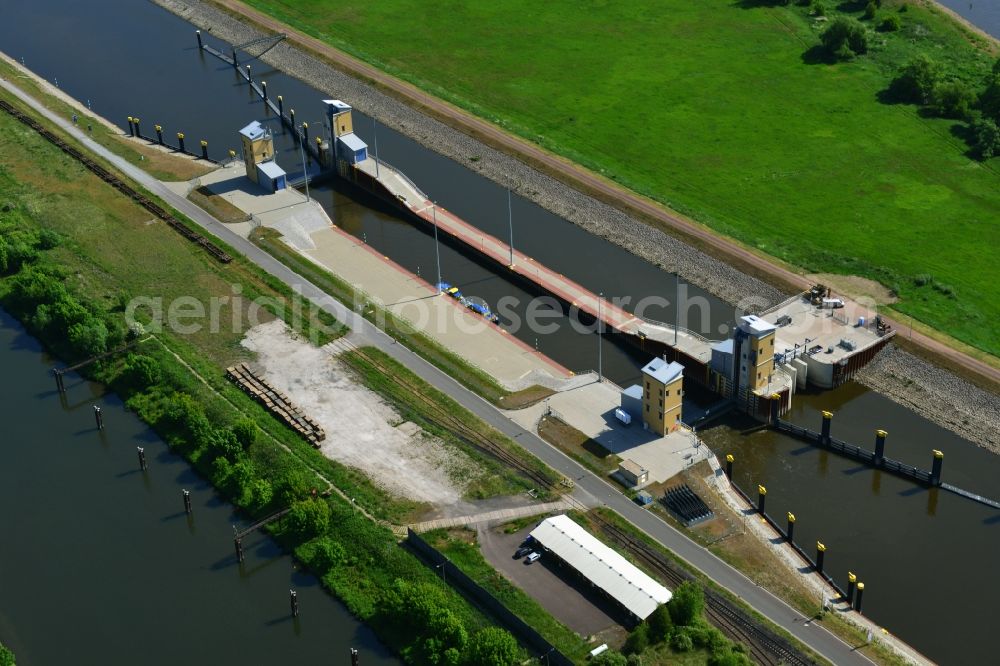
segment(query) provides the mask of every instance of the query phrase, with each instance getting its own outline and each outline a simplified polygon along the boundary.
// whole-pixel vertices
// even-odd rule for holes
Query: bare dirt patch
[[[275,387],[284,392],[325,430],[327,436],[321,447],[322,453],[332,459],[363,471],[377,484],[392,493],[438,506],[459,504],[467,484],[481,473],[473,461],[405,420],[378,395],[354,382],[351,372],[326,351],[294,336],[283,322],[277,320],[250,328],[241,344],[257,355],[256,363]]]
[[[888,288],[876,281],[858,276],[823,273],[805,276],[811,281],[824,284],[832,288],[834,292],[848,297],[853,300],[870,299],[881,305],[895,303],[900,299]]]

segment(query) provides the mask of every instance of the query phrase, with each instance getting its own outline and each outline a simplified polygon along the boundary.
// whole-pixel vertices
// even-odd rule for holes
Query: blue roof
[[[351,151],[356,152],[363,150],[367,148],[367,144],[356,135],[353,133],[348,133],[338,137],[338,139],[346,145]]]
[[[654,358],[641,370],[644,374],[648,375],[657,381],[663,384],[667,384],[681,377],[684,369],[682,365],[676,362],[668,362],[661,358]]]
[[[727,339],[718,342],[712,345],[712,350],[721,352],[729,354],[733,353],[734,342],[733,339]]]
[[[629,387],[623,390],[623,394],[629,397],[637,399],[642,399],[642,387],[637,384]]]
[[[252,141],[264,137],[268,131],[259,121],[254,121],[239,131],[241,135],[246,137]]]
[[[274,180],[287,174],[274,160],[256,164],[257,169],[269,178],[269,179]]]

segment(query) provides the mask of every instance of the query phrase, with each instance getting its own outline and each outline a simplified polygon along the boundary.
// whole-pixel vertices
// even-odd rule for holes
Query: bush
[[[878,23],[877,30],[881,32],[895,32],[901,29],[901,20],[897,14],[889,14],[882,17]]]
[[[623,646],[622,652],[626,654],[640,654],[649,646],[649,626],[646,622],[639,625],[630,633]]]
[[[961,119],[967,119],[970,115],[973,106],[976,102],[976,96],[970,87],[958,80],[936,84],[931,93],[931,107],[936,114],[944,118]]]
[[[821,41],[827,52],[839,59],[845,60],[866,53],[868,49],[868,32],[864,25],[855,19],[844,16],[837,16],[821,34]]]
[[[691,581],[686,581],[676,588],[672,598],[667,605],[674,625],[687,626],[694,625],[701,616],[704,605],[704,598],[702,589],[698,584]]]
[[[230,428],[236,440],[244,451],[249,451],[256,439],[258,428],[254,421],[245,417],[237,420]]]
[[[877,13],[878,7],[874,0],[870,0],[867,4],[864,11],[863,17],[867,20],[874,19]]]
[[[405,644],[401,651],[405,661],[419,665],[457,665],[468,642],[468,636],[465,628],[457,616],[451,611],[441,589],[426,583],[413,584],[396,578],[391,589],[387,590],[379,610],[387,623],[401,636],[412,636],[411,640]]]
[[[818,17],[826,16],[827,12],[825,4],[820,0],[812,0],[810,5],[809,14],[813,16]]]
[[[890,92],[896,100],[920,104],[925,104],[930,102],[934,88],[939,84],[942,75],[940,66],[924,54],[919,54],[908,62],[900,71],[889,87]]]
[[[976,154],[982,159],[988,159],[995,156],[1000,155],[1000,128],[994,120],[987,118],[981,118],[972,124],[972,129],[974,138],[973,149]]]
[[[626,662],[627,666],[643,666],[642,657],[638,654],[632,654],[628,656]]]
[[[470,666],[512,666],[520,661],[520,651],[518,643],[508,631],[498,627],[487,627],[476,633],[470,640],[465,660]]]
[[[282,519],[289,533],[301,540],[306,540],[324,533],[329,526],[330,514],[330,508],[325,500],[317,499],[308,499],[295,502],[292,506],[291,511]]]
[[[930,274],[917,274],[913,279],[914,285],[918,287],[925,286],[933,282],[933,276]]]
[[[694,643],[687,629],[682,627],[677,627],[670,638],[670,647],[674,652],[683,653],[691,651],[694,647]]]
[[[625,656],[619,653],[608,650],[599,655],[591,660],[590,663],[594,666],[628,666],[628,661]]]

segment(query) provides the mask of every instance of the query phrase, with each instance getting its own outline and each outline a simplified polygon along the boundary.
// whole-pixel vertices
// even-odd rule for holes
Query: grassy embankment
[[[13,81],[21,88],[37,99],[43,100],[48,108],[64,118],[71,119],[76,114],[80,128],[91,127],[90,136],[97,142],[134,165],[139,166],[158,179],[166,181],[185,181],[205,174],[217,167],[188,157],[175,155],[149,145],[144,141],[128,139],[121,130],[111,128],[95,116],[67,102],[64,98],[50,94],[30,76],[25,75],[15,66],[0,57],[0,77]]]
[[[270,254],[333,297],[350,306],[360,307],[365,318],[466,387],[492,403],[506,409],[515,409],[527,406],[551,395],[553,391],[540,386],[534,386],[515,392],[510,392],[499,385],[493,377],[472,365],[428,336],[416,330],[405,320],[374,304],[347,282],[303,256],[283,242],[279,233],[273,229],[261,228],[253,232],[251,240]]]
[[[147,337],[150,325],[127,356],[118,355],[89,367],[88,375],[111,386],[147,422],[221,492],[250,515],[259,516],[291,504],[295,509],[271,530],[280,543],[297,554],[356,615],[379,631],[381,638],[415,664],[428,661],[428,651],[466,644],[471,651],[479,631],[491,622],[444,584],[416,558],[398,546],[391,530],[380,521],[403,521],[417,506],[386,494],[361,474],[323,457],[222,377],[222,367],[245,356],[238,343],[250,322],[245,315],[239,325],[182,334],[167,329]],[[276,299],[290,296],[290,289],[273,281],[239,257],[224,267],[161,223],[149,223],[149,215],[31,130],[4,113],[0,117],[0,241],[0,301],[54,352],[70,362],[136,336],[127,329],[123,309],[129,298],[138,294],[170,300],[183,295],[205,304],[213,298],[232,295],[232,284],[240,285],[245,303],[257,295]],[[301,332],[308,336],[315,329],[320,343],[331,338],[319,333],[331,322],[306,319]],[[309,489],[325,490],[327,479],[352,501],[338,493],[316,498]],[[224,304],[219,309],[221,322],[231,322],[235,306]],[[449,640],[433,641],[444,622]],[[261,317],[267,319],[282,313],[276,310]]]
[[[616,469],[621,459],[617,456],[609,453],[598,443],[583,433],[555,417],[545,415],[540,421],[538,427],[538,433],[540,437],[550,444],[558,448],[592,472],[602,477],[607,477],[610,471]]]
[[[316,0],[247,0],[252,5],[300,29],[629,188],[661,202],[750,247],[813,273],[843,273],[874,279],[897,291],[902,300],[891,307],[993,355],[1000,353],[1000,330],[991,324],[1000,316],[1000,290],[987,248],[1000,244],[997,160],[980,164],[967,156],[962,123],[928,116],[914,106],[884,103],[884,93],[897,68],[915,54],[926,53],[977,89],[995,56],[992,45],[921,0],[884,0],[879,14],[895,13],[902,22],[899,33],[874,33],[872,52],[851,62],[827,64],[817,51],[822,23],[809,18],[806,7],[749,0],[664,0],[601,4],[583,11],[573,2],[448,3],[431,7],[414,0],[371,2]],[[843,12],[859,18],[866,3],[826,3],[828,16]]]

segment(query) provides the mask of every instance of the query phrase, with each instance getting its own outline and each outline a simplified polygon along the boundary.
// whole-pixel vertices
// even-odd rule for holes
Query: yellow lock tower
[[[257,165],[274,160],[274,149],[273,140],[270,130],[257,121],[255,121],[240,130],[241,142],[247,177],[254,182],[260,184]]]

